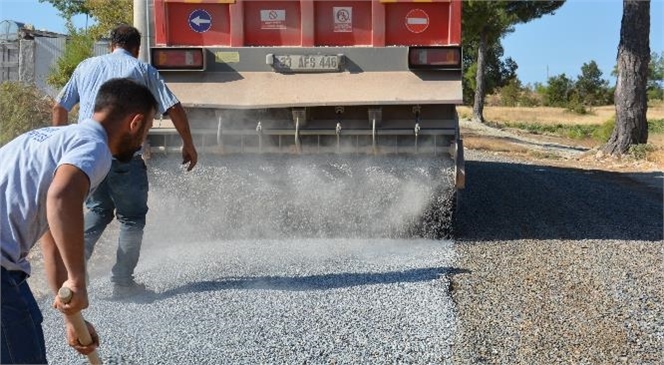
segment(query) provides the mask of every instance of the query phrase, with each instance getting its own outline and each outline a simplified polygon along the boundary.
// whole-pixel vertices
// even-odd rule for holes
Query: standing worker
[[[152,123],[158,104],[149,89],[128,79],[114,79],[102,85],[96,98],[93,117],[75,125],[60,128],[48,127],[27,132],[0,148],[0,215],[1,271],[1,363],[6,364],[22,363],[37,364],[46,363],[45,345],[42,324],[43,317],[26,280],[32,270],[26,256],[40,237],[47,280],[56,297],[54,306],[66,314],[75,314],[88,306],[84,252],[83,206],[86,196],[102,182],[110,169],[113,157],[120,161],[129,161],[140,147]],[[83,347],[78,341],[72,323],[65,317],[69,345],[86,356],[100,344],[93,325],[86,323],[94,343]],[[66,305],[57,296],[58,289],[64,284],[72,290],[74,296]]]
[[[182,155],[184,164],[188,163],[188,172],[197,164],[197,154],[192,138],[186,113],[178,100],[166,85],[155,68],[137,59],[140,47],[141,35],[136,28],[126,25],[120,25],[111,32],[111,43],[112,53],[87,59],[78,65],[69,81],[57,96],[53,111],[53,126],[66,125],[68,121],[68,113],[76,104],[80,102],[79,121],[89,117],[92,112],[92,103],[101,84],[109,79],[117,77],[127,77],[147,86],[158,101],[160,114],[168,114],[183,141]],[[91,257],[96,243],[109,223],[113,220],[114,210],[121,225],[119,235],[116,262],[112,269],[113,295],[116,299],[146,293],[145,285],[135,282],[133,274],[139,258],[147,212],[148,186],[146,166],[141,155],[138,153],[128,164],[115,160],[107,177],[97,190],[86,200],[85,235],[86,261]]]

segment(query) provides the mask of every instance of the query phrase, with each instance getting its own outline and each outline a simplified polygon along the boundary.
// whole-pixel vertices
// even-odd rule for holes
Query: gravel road
[[[102,337],[101,357],[106,363],[149,364],[248,364],[271,363],[295,364],[422,363],[449,363],[456,324],[452,301],[449,295],[449,278],[459,271],[452,266],[454,255],[451,242],[419,240],[308,240],[189,242],[155,251],[146,250],[137,279],[156,291],[154,295],[140,297],[129,303],[110,300],[111,285],[102,277],[91,284],[91,307],[84,314],[96,327]],[[58,364],[84,363],[63,341],[61,317],[53,310],[46,310],[45,327],[49,361]]]
[[[462,197],[459,214],[461,235],[454,247],[459,258],[455,266],[467,273],[454,276],[452,285],[459,329],[453,348],[453,363],[459,364],[664,364],[664,266],[662,173],[645,173],[636,180],[617,173],[546,167],[517,163],[482,153],[468,153],[467,187]],[[650,179],[651,184],[636,181]]]
[[[191,207],[200,206],[210,216],[210,205],[204,201],[178,206],[173,193],[165,194],[153,183],[152,197],[160,196],[173,210],[151,210],[152,221],[137,274],[156,294],[130,303],[109,300],[110,288],[106,275],[91,280],[91,307],[85,313],[104,337],[100,353],[110,363],[259,363],[356,364],[360,363],[449,364],[664,364],[664,248],[662,189],[636,180],[660,179],[662,174],[645,174],[635,179],[617,173],[548,167],[522,163],[486,153],[467,151],[467,188],[461,196],[457,242],[384,238],[370,239],[281,238],[244,240],[234,237],[214,241],[215,231],[206,230],[183,242],[180,235],[193,232],[189,222],[211,223],[193,215]],[[43,300],[49,360],[54,363],[83,363],[63,342],[61,319]],[[369,215],[342,210],[343,219],[358,222],[354,227],[361,232],[384,232]],[[373,179],[363,178],[373,189],[348,197],[352,200],[386,192]],[[404,177],[413,182],[437,176],[428,170],[416,168]],[[399,219],[385,211],[381,216],[392,230]],[[272,217],[256,232],[260,237],[270,230]],[[169,217],[178,225],[155,224]],[[381,179],[392,181],[393,174],[380,172]],[[422,207],[419,202],[406,210],[411,213]],[[333,214],[344,207],[334,206],[326,214]],[[317,186],[326,187],[319,178],[312,178]],[[266,202],[275,208],[279,202]]]

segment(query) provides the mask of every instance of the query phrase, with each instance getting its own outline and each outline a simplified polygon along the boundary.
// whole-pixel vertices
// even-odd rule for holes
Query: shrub
[[[585,106],[582,102],[579,95],[577,93],[573,93],[566,105],[566,110],[580,115],[584,115],[588,113],[588,111]]]
[[[649,120],[648,123],[648,127],[649,133],[654,133],[652,134],[660,133],[664,133],[664,119],[659,119],[655,120]]]
[[[50,125],[51,116],[52,100],[33,85],[27,85],[20,82],[8,81],[0,84],[0,145],[4,145],[17,136],[29,130],[44,126]]]
[[[649,153],[656,151],[657,148],[655,146],[648,144],[638,144],[630,146],[628,153],[631,157],[636,158],[634,159],[642,160],[646,159]]]
[[[80,62],[93,55],[94,39],[88,34],[72,29],[70,32],[70,38],[67,43],[63,55],[57,61],[56,66],[51,69],[47,79],[47,83],[57,89],[60,89],[68,82],[76,67]]]

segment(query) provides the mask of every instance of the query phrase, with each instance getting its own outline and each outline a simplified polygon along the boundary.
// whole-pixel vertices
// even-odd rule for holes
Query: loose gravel
[[[85,313],[102,335],[101,355],[108,363],[260,363],[355,364],[360,363],[451,364],[664,364],[664,216],[661,184],[644,184],[636,180],[661,178],[661,174],[630,175],[582,169],[549,167],[518,161],[501,154],[467,151],[467,187],[460,196],[456,242],[393,238],[408,231],[414,212],[426,211],[426,200],[436,189],[427,191],[400,216],[401,204],[381,206],[381,196],[397,197],[412,194],[418,188],[394,189],[401,178],[426,187],[443,169],[407,169],[405,175],[394,172],[410,164],[398,162],[395,168],[363,169],[344,175],[338,166],[325,173],[309,175],[289,166],[263,172],[237,183],[231,171],[243,170],[240,162],[227,171],[221,166],[199,169],[199,176],[152,165],[152,196],[164,206],[153,204],[138,275],[156,294],[131,302],[111,302],[107,276],[91,280],[91,307]],[[85,361],[64,344],[61,317],[42,300],[49,357],[52,363],[81,363]],[[326,227],[313,221],[283,228],[284,212],[338,198],[351,205],[332,204],[322,212],[311,210],[318,220],[332,218]],[[270,199],[273,185],[291,191],[292,201]],[[333,189],[338,176],[362,182],[338,192]],[[251,215],[231,203],[235,198],[253,210],[281,213]],[[195,189],[194,179],[207,179],[208,196]],[[274,185],[268,177],[278,172],[289,177]],[[340,234],[341,239],[321,238],[331,232]],[[309,238],[292,234],[303,227]],[[212,207],[223,206],[224,213],[216,215]],[[251,185],[261,193],[246,195]],[[377,239],[351,238],[359,232],[361,237],[384,237]],[[369,171],[379,171],[381,178],[374,179]],[[158,181],[169,181],[175,185],[160,185]],[[308,181],[309,190],[297,181]],[[241,239],[251,232],[253,239]]]
[[[178,161],[158,158],[150,161],[151,183],[150,210],[142,255],[136,277],[155,293],[128,303],[113,301],[107,275],[91,280],[91,307],[83,314],[96,326],[102,337],[101,355],[108,363],[233,364],[282,363],[342,364],[447,363],[451,357],[450,346],[457,325],[449,292],[449,278],[459,271],[453,267],[454,253],[452,242],[395,238],[409,235],[415,229],[425,233],[436,225],[421,225],[421,216],[437,216],[429,212],[431,200],[450,195],[451,165],[442,158],[308,156],[286,159],[282,156],[233,157],[204,160],[190,174],[176,168]],[[75,363],[83,360],[63,343],[61,316],[47,307],[48,298],[41,303],[45,310],[49,360],[54,363]]]
[[[664,364],[664,258],[662,190],[637,182],[618,173],[545,167],[532,164],[514,163],[496,155],[469,153],[471,161],[467,164],[468,186],[461,199],[459,215],[461,238],[455,246],[460,260],[457,265],[468,273],[453,277],[452,287],[459,327],[453,350],[453,362],[459,364]]]
[[[448,363],[451,356],[450,348],[456,326],[453,304],[449,295],[449,277],[456,273],[452,243],[448,241],[410,240],[258,240],[205,242],[187,242],[144,252],[137,278],[156,292],[124,303],[110,300],[111,288],[106,277],[91,282],[91,307],[83,313],[86,319],[94,323],[101,336],[100,354],[106,363],[147,364],[341,364]],[[50,363],[63,364],[84,363],[84,359],[65,344],[61,316],[54,309],[44,309],[48,356]]]

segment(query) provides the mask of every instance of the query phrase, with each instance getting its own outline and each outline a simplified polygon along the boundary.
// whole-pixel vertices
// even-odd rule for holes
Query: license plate
[[[341,61],[342,55],[275,55],[273,61],[272,67],[279,72],[336,72],[340,70]]]

